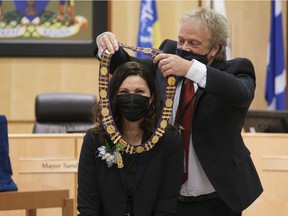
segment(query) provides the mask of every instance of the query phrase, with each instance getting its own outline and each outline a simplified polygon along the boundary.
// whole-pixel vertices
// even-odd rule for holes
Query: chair
[[[91,122],[92,112],[92,108],[96,103],[96,99],[95,95],[90,94],[74,93],[43,93],[37,95],[35,101],[35,113],[36,121],[33,129],[33,133],[75,133],[84,132],[90,128],[96,126]]]

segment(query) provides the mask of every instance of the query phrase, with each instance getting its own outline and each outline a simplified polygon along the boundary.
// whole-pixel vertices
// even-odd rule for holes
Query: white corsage
[[[102,160],[106,160],[107,165],[109,168],[113,166],[113,164],[117,164],[118,168],[122,168],[123,167],[123,163],[121,154],[120,153],[117,149],[115,145],[114,148],[111,149],[111,148],[106,140],[105,141],[105,147],[104,145],[99,147],[98,150],[98,156],[96,156],[102,159]]]
[[[117,163],[115,153],[114,151],[110,152],[107,152],[106,146],[102,146],[98,148],[99,153],[98,156],[99,158],[100,156],[102,160],[106,160],[107,165],[108,167],[112,167],[113,163],[117,164],[115,163]]]

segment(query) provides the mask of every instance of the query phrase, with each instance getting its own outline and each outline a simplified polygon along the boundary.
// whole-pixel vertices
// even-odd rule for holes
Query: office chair
[[[43,93],[37,95],[35,101],[35,113],[36,121],[33,129],[33,133],[78,133],[84,132],[91,128],[95,126],[91,121],[92,113],[92,108],[96,103],[96,99],[95,95],[90,94],[74,93]]]

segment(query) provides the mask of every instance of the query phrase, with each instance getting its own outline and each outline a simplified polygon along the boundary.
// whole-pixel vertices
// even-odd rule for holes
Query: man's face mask
[[[117,95],[116,98],[116,105],[120,110],[121,115],[127,119],[128,120],[132,122],[138,121],[140,119],[145,115],[148,110],[149,106],[149,97],[137,94],[131,93],[126,93],[128,94]]]
[[[208,62],[208,55],[211,50],[206,54],[205,55],[195,54],[195,53],[180,49],[176,49],[176,55],[177,55],[187,60],[192,61],[190,60],[194,59],[206,65]]]

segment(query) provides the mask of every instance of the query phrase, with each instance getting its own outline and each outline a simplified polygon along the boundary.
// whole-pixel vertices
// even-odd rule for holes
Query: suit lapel
[[[201,88],[198,88],[195,94],[194,108],[195,107],[196,107],[199,100],[199,99],[204,92],[205,91]]]
[[[195,114],[195,110],[197,106],[199,100],[202,95],[203,95],[204,91],[202,88],[198,88],[195,94],[195,98],[193,110],[193,114],[192,119],[193,119]]]

